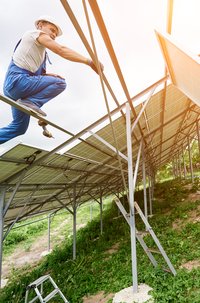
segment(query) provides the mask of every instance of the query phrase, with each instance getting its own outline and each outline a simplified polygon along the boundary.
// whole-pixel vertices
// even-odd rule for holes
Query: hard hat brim
[[[50,23],[54,25],[58,30],[58,35],[56,36],[61,36],[63,33],[60,27],[57,23],[52,17],[48,16],[41,16],[41,17],[37,19],[34,23],[36,28],[37,28],[38,23],[41,21],[45,21]]]

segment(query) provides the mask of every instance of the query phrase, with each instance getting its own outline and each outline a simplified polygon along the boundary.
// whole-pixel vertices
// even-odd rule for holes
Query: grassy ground
[[[100,223],[98,218],[89,223],[77,232],[77,261],[72,261],[72,239],[67,237],[62,246],[58,247],[35,268],[27,268],[14,272],[12,280],[7,287],[1,290],[0,297],[0,303],[20,303],[24,302],[25,289],[28,284],[44,274],[50,274],[71,303],[82,303],[84,296],[94,295],[103,290],[105,294],[114,293],[132,285],[130,241],[130,234],[128,225],[122,216],[118,217],[118,210],[112,202],[111,207],[104,211],[103,227],[105,232],[100,236]],[[145,283],[153,288],[152,294],[155,302],[162,303],[168,302],[181,303],[200,303],[200,257],[200,200],[198,179],[192,187],[179,179],[178,181],[170,181],[157,185],[155,189],[155,199],[153,203],[154,216],[148,220],[177,271],[177,275],[175,277],[168,273],[162,271],[160,267],[154,269],[138,242],[137,245],[138,275],[139,283]],[[142,193],[140,192],[134,197],[142,207],[143,203]],[[136,223],[138,231],[145,228],[136,215]],[[148,236],[144,238],[148,246],[153,246],[152,239]],[[64,301],[57,299],[50,301],[56,303]],[[111,303],[112,299],[102,302]],[[190,270],[184,268],[190,266]],[[94,300],[89,302],[98,303]]]
[[[45,214],[43,216],[32,218],[17,224],[15,226],[11,231],[6,238],[4,242],[4,247],[3,258],[5,258],[13,253],[13,251],[18,247],[23,247],[28,252],[36,236],[38,237],[47,234],[48,224],[48,218]],[[72,234],[73,226],[72,219],[73,221],[72,215],[66,211],[62,211],[51,217],[51,243],[54,239],[54,236],[52,232],[59,227],[59,232],[60,236],[64,235],[68,237]],[[99,205],[96,203],[88,203],[78,208],[77,213],[77,226],[86,224],[99,214]],[[105,202],[104,208],[105,210],[109,202],[108,199]],[[65,222],[64,221],[68,223],[61,226],[61,222]]]

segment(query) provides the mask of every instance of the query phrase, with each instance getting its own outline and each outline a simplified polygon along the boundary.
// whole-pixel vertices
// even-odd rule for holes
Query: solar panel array
[[[77,138],[76,145],[63,154],[51,154],[47,151],[20,144],[3,154],[0,158],[0,180],[1,188],[6,188],[5,205],[9,206],[5,218],[5,224],[9,225],[17,219],[21,220],[28,217],[60,209],[65,207],[72,208],[75,202],[79,205],[90,200],[98,200],[101,194],[105,196],[123,191],[122,171],[126,182],[128,177],[126,134],[126,123],[124,116],[120,116],[111,123],[101,127],[95,134],[90,136],[79,143]],[[169,85],[152,96],[139,120],[139,125],[136,126],[132,135],[133,163],[135,163],[137,157],[139,144],[142,139],[145,143],[144,149],[146,157],[145,163],[147,170],[156,171],[184,149],[188,145],[187,137],[196,137],[196,124],[199,118],[199,107],[173,85]],[[135,112],[138,117],[143,103],[135,107]],[[142,178],[142,161],[140,161],[138,179]],[[120,152],[125,156],[120,157],[122,172],[120,168],[118,156]],[[137,119],[132,114],[132,123]],[[116,142],[118,153],[114,150]],[[106,141],[105,145],[102,140]]]

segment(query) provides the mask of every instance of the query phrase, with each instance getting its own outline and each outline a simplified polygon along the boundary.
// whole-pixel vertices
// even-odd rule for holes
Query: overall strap
[[[41,65],[38,70],[37,70],[35,74],[38,75],[42,75],[46,74],[46,63],[48,60],[49,64],[52,64],[50,60],[47,52],[45,50],[45,56],[43,61]]]
[[[45,52],[45,61],[48,60],[49,64],[53,65],[52,64],[52,62],[51,62],[48,54],[46,50]]]
[[[22,39],[20,39],[17,43],[14,49],[14,53],[15,52],[20,43]]]

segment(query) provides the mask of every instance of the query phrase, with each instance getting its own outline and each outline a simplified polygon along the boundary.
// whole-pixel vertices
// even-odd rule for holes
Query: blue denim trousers
[[[39,107],[41,107],[46,103],[58,95],[65,90],[66,86],[65,80],[57,77],[52,76],[42,75],[42,65],[36,73],[32,73],[27,70],[17,67],[12,61],[6,75],[3,88],[5,96],[6,96],[16,101],[17,99],[27,100],[32,102]],[[11,123],[7,126],[0,129],[0,144],[4,143],[17,136],[24,134],[28,128],[29,123],[30,119],[30,115],[23,112],[12,106],[12,113],[13,119]]]

